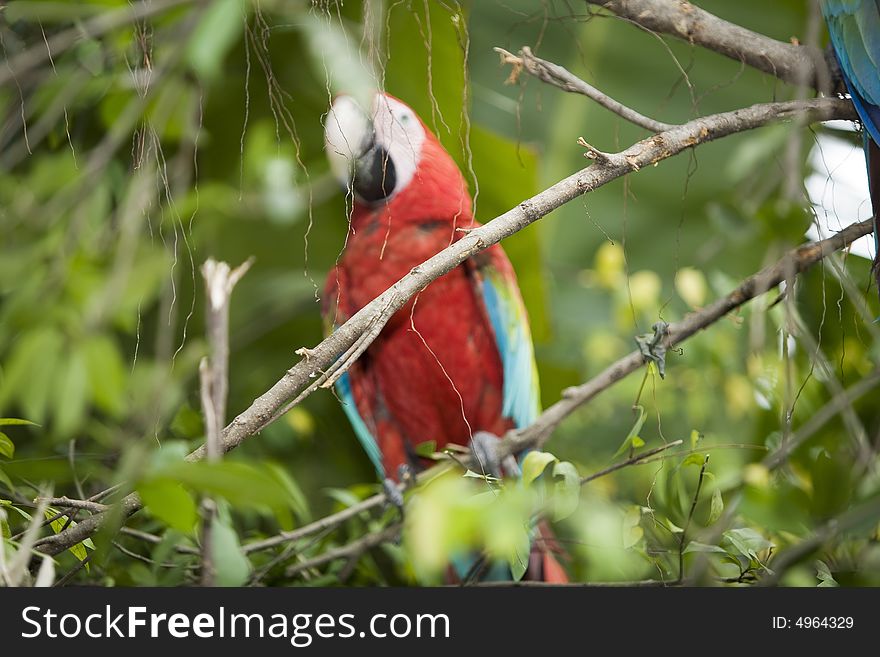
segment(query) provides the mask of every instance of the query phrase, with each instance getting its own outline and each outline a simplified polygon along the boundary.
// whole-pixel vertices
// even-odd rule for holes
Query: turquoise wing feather
[[[875,142],[880,144],[880,0],[824,0],[821,4],[833,47],[844,76],[846,84],[858,113],[867,131]]]
[[[880,289],[880,232],[878,228],[876,215],[880,209],[880,163],[878,159],[878,146],[880,142],[880,0],[822,0],[821,7],[827,24],[832,45],[853,103],[865,129],[864,146],[868,171],[870,192],[875,214],[875,229],[874,234],[875,248],[874,271]]]
[[[367,425],[367,420],[375,426],[371,418],[364,418],[359,411],[356,403],[350,376],[347,371],[337,381],[335,385],[336,392],[342,404],[342,408],[350,422],[358,439],[377,472],[380,480],[385,478],[385,471],[380,447],[374,434]],[[328,337],[337,327],[337,323],[341,323],[348,318],[339,316],[339,310],[337,306],[338,294],[336,278],[331,276],[324,294],[324,305],[322,312],[324,323],[324,334]]]
[[[503,368],[503,400],[502,415],[512,419],[517,428],[523,428],[533,423],[540,411],[540,398],[537,371],[528,319],[512,270],[501,271],[490,262],[479,267],[480,292],[494,333]]]

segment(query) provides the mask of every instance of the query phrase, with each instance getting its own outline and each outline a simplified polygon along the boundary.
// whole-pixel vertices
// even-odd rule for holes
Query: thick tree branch
[[[599,6],[650,31],[670,35],[719,53],[795,85],[806,84],[826,94],[830,89],[830,76],[824,54],[816,48],[778,41],[724,20],[684,0],[587,0],[587,4]]]
[[[821,98],[802,101],[767,103],[699,118],[636,143],[622,152],[606,155],[589,166],[562,180],[489,222],[469,232],[458,241],[418,266],[362,309],[313,349],[299,350],[304,357],[277,382],[231,422],[222,432],[220,450],[228,452],[275,420],[291,399],[302,398],[323,384],[341,368],[336,364],[341,360],[346,367],[353,361],[349,358],[354,351],[365,349],[391,316],[419,291],[469,258],[540,219],[562,205],[627,174],[658,163],[692,147],[733,134],[757,128],[776,121],[800,117],[809,122],[833,119],[854,119],[856,115],[850,102],[834,98]],[[602,376],[604,383],[600,388],[590,383],[568,391],[566,397],[545,412],[538,424],[506,442],[507,452],[518,451],[529,444],[543,444],[560,420],[600,391],[642,365],[641,355],[636,352]],[[49,554],[58,554],[92,534],[102,525],[104,514],[97,514],[56,535],[42,538],[38,548]],[[870,221],[850,227],[829,240],[801,248],[813,256],[802,260],[811,264],[832,250],[841,248],[853,238],[871,232]],[[751,297],[743,296],[725,310],[721,302],[711,307],[719,314],[713,318],[685,320],[671,332],[672,344],[676,344]],[[123,517],[130,515],[142,507],[139,497],[132,493],[120,501]],[[207,450],[203,444],[186,458],[192,461],[203,459]]]

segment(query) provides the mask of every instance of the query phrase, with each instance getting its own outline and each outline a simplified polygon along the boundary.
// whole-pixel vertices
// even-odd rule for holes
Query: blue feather
[[[875,142],[880,144],[880,0],[822,0],[822,10],[827,22],[833,48],[841,68],[846,85],[863,125]]]
[[[345,372],[336,383],[337,393],[341,399],[343,408],[355,432],[358,439],[374,466],[381,480],[386,477],[381,452],[379,446],[357,409],[348,372]]]
[[[869,152],[869,139],[880,146],[880,0],[822,0],[821,6],[828,28],[833,48],[841,69],[847,89],[865,130],[864,150],[869,167],[869,180],[872,184],[871,193],[876,216],[878,191],[871,177],[871,158]],[[880,255],[880,236],[875,215],[875,253]],[[879,265],[875,255],[875,268]]]
[[[530,331],[525,311],[519,296],[501,276],[483,269],[482,296],[492,326],[503,368],[503,398],[502,415],[512,419],[517,429],[531,425],[539,414],[540,406],[536,368]]]

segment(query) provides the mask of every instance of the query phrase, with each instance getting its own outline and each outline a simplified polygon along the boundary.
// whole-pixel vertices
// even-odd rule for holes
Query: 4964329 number
[[[846,616],[833,617],[803,616],[797,618],[792,625],[800,629],[850,629],[854,626],[854,621],[853,617]]]

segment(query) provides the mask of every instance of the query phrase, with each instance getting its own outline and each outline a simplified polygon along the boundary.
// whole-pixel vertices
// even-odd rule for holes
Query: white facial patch
[[[371,110],[367,113],[351,96],[339,96],[333,103],[325,121],[325,148],[332,172],[345,187],[351,185],[352,163],[360,157],[371,142],[371,138],[388,153],[395,169],[395,187],[389,197],[407,186],[415,174],[421,155],[422,148],[426,135],[421,122],[412,110],[401,102],[378,92],[374,97]]]
[[[376,95],[373,104],[373,121],[376,134],[376,142],[388,152],[395,168],[396,178],[394,193],[403,189],[409,184],[416,172],[421,156],[422,147],[426,137],[424,129],[419,119],[409,107],[397,100],[380,93]]]
[[[362,154],[363,148],[369,137],[371,129],[368,115],[351,96],[340,96],[333,102],[325,122],[325,149],[332,172],[344,187],[351,184],[351,166],[353,161]]]

